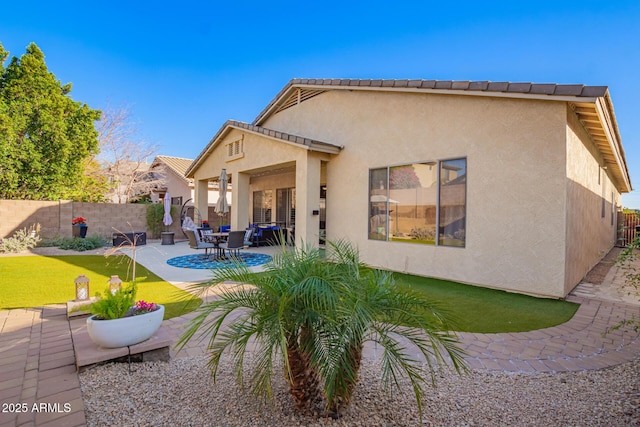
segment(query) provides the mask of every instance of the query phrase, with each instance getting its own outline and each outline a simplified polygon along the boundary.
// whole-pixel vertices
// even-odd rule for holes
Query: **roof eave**
[[[608,166],[612,166],[616,169],[613,174],[616,175],[620,192],[625,194],[633,190],[628,170],[624,149],[622,145],[616,118],[614,113],[613,106],[609,93],[598,99],[596,104],[600,118],[602,127],[606,129],[607,138],[611,152],[615,159],[615,162],[610,162]]]
[[[269,130],[269,133],[262,133],[250,128],[256,125],[254,125],[228,120],[220,129],[205,148],[198,156],[185,173],[186,178],[194,178],[195,171],[225,136],[233,129],[239,130],[243,132],[247,132],[268,139],[289,144],[298,148],[331,154],[339,154],[343,147],[289,135],[290,139],[282,136],[286,133]],[[276,136],[281,134],[281,137]]]
[[[226,132],[228,132],[228,126],[229,120],[222,125],[222,126],[201,152],[196,158],[188,169],[185,173],[185,177],[195,179],[195,171],[201,164],[214,148],[217,143]]]

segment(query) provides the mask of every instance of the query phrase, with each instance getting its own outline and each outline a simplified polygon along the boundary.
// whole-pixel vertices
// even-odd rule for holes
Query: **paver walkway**
[[[66,305],[58,305],[41,308],[0,311],[0,385],[0,426],[62,426],[69,427],[86,425],[83,402],[76,368],[70,328],[66,315]]]
[[[516,372],[537,372],[576,371],[598,369],[617,365],[632,360],[640,355],[640,334],[629,327],[616,330],[607,330],[624,319],[631,319],[633,314],[638,317],[640,307],[631,305],[570,296],[568,300],[582,304],[571,320],[559,326],[529,332],[492,334],[461,333],[460,338],[468,354],[467,361],[472,369],[483,369]]]
[[[41,308],[0,311],[0,413],[0,427],[17,426],[86,426],[84,409],[78,376],[76,372],[71,331],[64,304]],[[471,368],[514,372],[549,372],[600,369],[633,360],[640,355],[640,333],[630,328],[606,332],[623,319],[638,318],[640,305],[603,298],[595,294],[589,294],[589,287],[580,287],[567,299],[581,304],[577,313],[569,322],[555,327],[524,333],[487,334],[463,333],[459,335],[462,345],[469,355],[467,360]],[[191,313],[185,316],[164,321],[162,328],[176,340],[183,333],[185,323],[196,314]],[[204,355],[204,344],[193,340],[179,353],[172,349],[172,358]],[[621,278],[614,267],[605,280],[610,285]],[[376,357],[376,348],[368,348],[367,357]]]
[[[570,321],[558,326],[529,332],[488,334],[459,333],[460,347],[467,352],[466,360],[471,369],[532,373],[591,370],[604,368],[630,361],[640,356],[640,333],[628,328],[608,331],[622,319],[631,319],[634,313],[637,319],[640,306],[628,305],[574,297],[570,300],[581,304],[578,311]],[[204,345],[193,338],[178,354],[173,348],[171,354],[172,358],[179,357],[199,356],[205,354]],[[185,322],[195,315],[191,314],[183,317],[171,319],[164,322],[163,326],[176,341],[183,332]],[[376,358],[380,354],[372,344],[365,347],[365,357]]]

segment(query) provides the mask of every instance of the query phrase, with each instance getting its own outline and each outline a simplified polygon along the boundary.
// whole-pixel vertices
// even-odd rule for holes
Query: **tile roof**
[[[158,155],[154,160],[154,164],[161,162],[183,179],[188,182],[190,182],[190,180],[186,178],[185,174],[189,167],[193,163],[193,159],[182,158],[178,157],[166,156]]]
[[[247,130],[284,141],[306,146],[311,149],[315,149],[317,151],[326,151],[336,153],[344,147],[338,145],[324,142],[308,138],[266,128],[239,121],[229,120],[225,124],[225,126],[229,126]]]
[[[296,78],[289,81],[285,86],[259,114],[251,124],[261,126],[270,116],[330,90],[396,91],[400,92],[487,96],[559,101],[565,102],[574,109],[578,117],[592,137],[603,155],[605,166],[611,166],[614,180],[622,192],[632,191],[631,183],[612,103],[607,86],[590,86],[579,84],[566,84],[518,82],[465,81],[443,80],[432,80],[336,79],[308,79]]]
[[[288,84],[339,86],[411,88],[422,89],[438,89],[491,92],[530,93],[537,94],[542,93],[548,95],[566,95],[584,97],[593,97],[604,96],[607,90],[607,86],[589,86],[577,84],[541,84],[526,82],[515,82],[467,81],[441,80],[383,80],[361,79],[356,80],[350,79],[292,79]]]
[[[589,86],[578,84],[545,84],[525,82],[458,81],[450,80],[418,80],[414,79],[396,80],[374,79],[316,79],[294,78],[288,82],[285,86],[256,118],[252,123],[259,126],[273,110],[274,105],[283,101],[282,97],[294,86],[313,87],[326,87],[326,89],[352,89],[356,87],[363,89],[367,88],[380,90],[443,91],[460,92],[468,94],[489,95],[507,94],[513,96],[521,95],[524,97],[545,95],[550,97],[579,97],[595,98],[605,96],[608,91],[608,86]]]
[[[198,166],[220,139],[232,128],[242,129],[286,142],[303,146],[310,150],[338,154],[343,147],[342,146],[316,140],[258,126],[244,122],[233,120],[227,120],[185,172],[185,176],[189,176]]]
[[[261,134],[291,143],[303,145],[314,150],[336,153],[343,147],[265,128],[261,126],[270,116],[330,90],[348,90],[391,91],[420,93],[457,94],[560,101],[565,102],[574,110],[603,155],[605,166],[611,166],[614,181],[621,192],[631,191],[632,187],[616,120],[607,86],[590,86],[579,84],[547,84],[524,82],[460,81],[448,80],[420,80],[416,79],[396,80],[374,79],[306,79],[296,78],[289,81],[285,86],[260,113],[251,124],[235,121],[227,121],[201,153],[187,171],[187,175],[196,169],[221,135],[233,127]]]

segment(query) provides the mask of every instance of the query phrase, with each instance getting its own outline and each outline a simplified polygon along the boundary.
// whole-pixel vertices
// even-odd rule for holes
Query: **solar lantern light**
[[[75,286],[75,293],[76,297],[75,301],[84,301],[89,300],[89,278],[85,275],[80,275],[74,280]]]
[[[119,277],[118,275],[112,275],[109,281],[109,288],[112,295],[116,295],[114,294],[121,289],[122,285],[122,281]]]

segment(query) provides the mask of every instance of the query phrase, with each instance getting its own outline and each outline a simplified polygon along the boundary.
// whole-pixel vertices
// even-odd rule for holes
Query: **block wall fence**
[[[0,200],[0,238],[10,237],[18,230],[29,227],[34,224],[39,223],[41,227],[41,238],[72,237],[72,219],[79,216],[83,217],[87,220],[88,230],[87,236],[96,234],[111,239],[112,234],[116,229],[124,232],[137,231],[147,231],[146,213],[147,205],[143,204],[124,204],[76,202],[65,200],[51,201]],[[180,232],[179,211],[173,215],[174,223],[170,226],[169,231]]]

